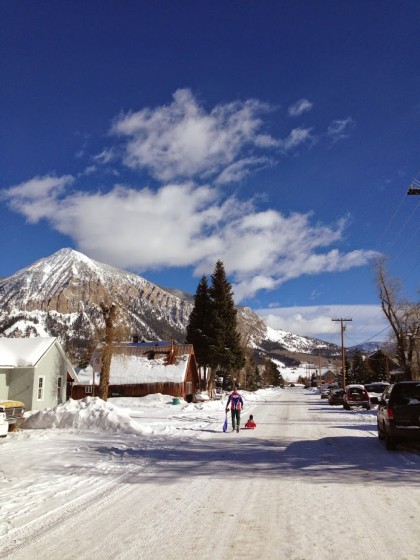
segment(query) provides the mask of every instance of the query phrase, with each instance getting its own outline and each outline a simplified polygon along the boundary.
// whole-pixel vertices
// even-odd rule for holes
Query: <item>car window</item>
[[[369,385],[365,385],[365,389],[369,392],[373,392],[375,393],[382,394],[383,392],[388,386],[387,384],[367,384]]]
[[[406,385],[396,386],[392,394],[392,398],[394,403],[399,404],[418,404],[420,401],[420,384],[408,384]]]

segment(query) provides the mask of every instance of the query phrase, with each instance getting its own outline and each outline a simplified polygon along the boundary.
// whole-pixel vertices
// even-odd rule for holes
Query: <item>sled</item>
[[[223,432],[226,432],[228,428],[228,423],[227,414],[226,412],[225,420],[223,426]]]

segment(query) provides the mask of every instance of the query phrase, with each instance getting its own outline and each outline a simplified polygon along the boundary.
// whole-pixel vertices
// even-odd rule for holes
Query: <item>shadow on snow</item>
[[[312,483],[366,483],[380,481],[395,485],[400,484],[420,486],[420,457],[415,454],[408,454],[400,451],[392,453],[386,451],[382,443],[375,438],[350,436],[338,437],[328,437],[317,440],[290,441],[284,440],[263,440],[252,436],[237,442],[238,434],[221,434],[220,439],[188,441],[171,449],[155,447],[150,449],[140,449],[114,446],[110,447],[105,446],[94,448],[99,455],[112,455],[127,463],[141,461],[146,478],[139,477],[136,482],[146,481],[150,477],[169,482],[175,477],[182,478],[188,477],[237,478],[253,476],[258,477],[280,476],[286,479],[307,478]],[[228,440],[229,436],[237,441]]]

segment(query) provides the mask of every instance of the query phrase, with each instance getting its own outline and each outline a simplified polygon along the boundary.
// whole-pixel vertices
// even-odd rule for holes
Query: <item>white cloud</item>
[[[260,116],[270,110],[268,105],[256,100],[248,100],[244,102],[235,102],[216,106],[208,113],[200,106],[189,89],[176,90],[171,104],[152,109],[148,108],[121,116],[116,120],[112,128],[112,133],[121,137],[127,138],[124,161],[131,168],[147,168],[154,177],[162,181],[168,181],[198,177],[209,177],[222,173],[225,169],[241,160],[243,162],[254,161],[250,154],[257,149],[272,149],[278,146],[278,141],[262,131],[263,123]]]
[[[112,148],[107,148],[103,150],[99,153],[94,156],[93,155],[93,160],[101,164],[107,164],[115,160],[117,156],[115,149],[111,147]]]
[[[341,271],[367,264],[377,256],[377,252],[361,249],[343,253],[330,246],[340,243],[347,221],[343,219],[331,225],[313,224],[311,215],[295,213],[287,216],[275,210],[258,211],[252,201],[241,201],[234,197],[225,198],[217,189],[207,186],[197,186],[192,183],[166,185],[155,191],[147,188],[137,189],[118,184],[107,193],[64,192],[64,187],[72,182],[72,177],[35,179],[7,190],[4,196],[15,211],[19,212],[32,222],[46,218],[55,230],[72,238],[80,250],[94,258],[122,268],[128,268],[142,272],[160,267],[193,266],[198,275],[211,272],[217,259],[221,259],[232,278],[237,302],[255,295],[260,289],[271,290],[289,280],[305,275]]]
[[[307,99],[306,98],[302,98],[288,108],[288,112],[289,116],[294,117],[300,116],[303,113],[311,110],[314,104]]]
[[[356,125],[351,117],[348,117],[344,119],[337,119],[333,121],[328,127],[327,132],[327,136],[331,139],[332,143],[336,143],[340,140],[347,138],[350,134],[350,130]]]
[[[327,340],[341,345],[341,331],[339,322],[331,320],[341,317],[351,318],[352,322],[346,322],[345,341],[345,346],[351,346],[361,342],[373,339],[377,341],[386,339],[389,325],[379,305],[352,305],[325,306],[283,307],[260,309],[255,310],[265,321],[269,326],[275,329],[281,329],[301,335]]]
[[[226,167],[215,180],[215,185],[220,185],[234,182],[238,182],[245,178],[253,169],[265,166],[272,165],[271,159],[263,158],[246,158],[237,161]]]
[[[85,175],[86,176],[94,174],[97,172],[97,166],[95,165],[89,165],[91,166],[87,166],[80,174],[81,176]]]
[[[281,141],[281,146],[285,151],[289,151],[296,148],[302,144],[309,142],[313,142],[315,140],[311,133],[311,128],[294,128],[285,139]]]
[[[64,192],[65,188],[73,182],[74,178],[68,175],[60,177],[49,175],[50,176],[37,177],[4,190],[1,194],[1,199],[9,201],[10,207],[14,210],[24,215],[29,223],[35,223],[44,218],[48,218],[56,212],[58,196]]]

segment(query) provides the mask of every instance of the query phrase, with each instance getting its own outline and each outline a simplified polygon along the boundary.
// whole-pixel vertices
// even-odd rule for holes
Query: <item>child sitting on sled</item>
[[[256,424],[253,418],[253,415],[251,414],[245,425],[245,428],[248,429],[252,429],[256,428]]]

